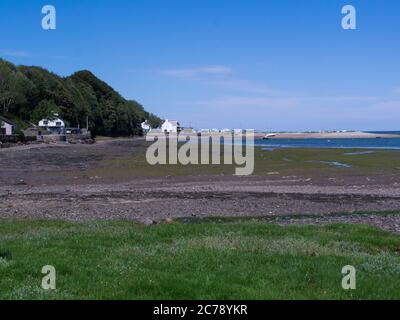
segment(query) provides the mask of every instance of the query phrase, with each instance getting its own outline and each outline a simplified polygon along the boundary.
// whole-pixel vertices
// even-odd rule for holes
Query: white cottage
[[[57,114],[53,115],[55,116],[45,119],[41,119],[43,120],[39,121],[39,127],[40,127],[46,130],[50,131],[55,134],[61,134],[65,132],[65,122],[61,119],[59,118]]]
[[[179,122],[175,120],[170,120],[166,119],[162,125],[161,128],[162,132],[167,133],[177,133],[181,130]]]
[[[0,134],[5,135],[12,135],[14,127],[13,123],[9,120],[1,116],[0,117]]]

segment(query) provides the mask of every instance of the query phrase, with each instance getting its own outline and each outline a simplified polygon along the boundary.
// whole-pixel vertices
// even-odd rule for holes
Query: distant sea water
[[[272,148],[332,148],[355,149],[377,149],[396,150],[400,150],[400,138],[384,138],[378,139],[363,138],[359,139],[272,139],[268,140],[258,139],[254,142],[256,146],[262,146]],[[371,132],[374,133],[400,134],[400,131],[383,131],[381,132]]]
[[[400,131],[367,131],[368,133],[381,134],[399,134],[400,136]]]

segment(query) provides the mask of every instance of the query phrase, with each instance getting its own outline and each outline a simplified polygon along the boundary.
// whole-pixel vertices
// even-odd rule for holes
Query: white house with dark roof
[[[57,116],[59,115],[57,114],[56,114],[52,117],[47,118],[39,121],[39,127],[52,132],[56,134],[60,134],[64,133],[65,129],[65,122]]]
[[[176,120],[170,120],[166,119],[162,125],[161,127],[161,131],[165,133],[177,133],[181,130],[179,122]]]
[[[0,117],[0,134],[5,135],[11,135],[13,134],[14,124],[9,120],[1,116]]]

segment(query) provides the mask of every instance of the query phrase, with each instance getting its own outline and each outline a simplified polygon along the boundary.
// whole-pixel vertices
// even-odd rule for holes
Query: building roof
[[[176,120],[170,120],[166,119],[164,123],[167,122],[168,122],[175,126],[179,126],[179,122]]]
[[[0,121],[13,125],[15,125],[13,124],[15,123],[10,120],[0,115]]]
[[[62,119],[57,116],[50,116],[52,117],[44,118],[40,121],[63,121]]]

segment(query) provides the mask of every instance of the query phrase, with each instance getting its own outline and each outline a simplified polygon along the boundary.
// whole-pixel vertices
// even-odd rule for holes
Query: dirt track
[[[393,231],[400,232],[400,216],[369,215],[357,216],[353,212],[388,211],[400,211],[400,187],[392,174],[390,177],[380,176],[369,179],[362,177],[341,177],[336,183],[332,178],[314,176],[307,179],[302,177],[262,176],[238,177],[230,175],[206,176],[197,176],[125,177],[124,179],[77,176],[63,174],[69,170],[81,172],[98,166],[101,161],[122,157],[128,154],[143,152],[145,147],[142,140],[130,141],[121,140],[98,143],[94,145],[73,145],[60,147],[24,148],[4,151],[0,153],[0,216],[4,218],[30,218],[63,219],[77,221],[96,219],[125,219],[143,221],[158,221],[168,218],[184,217],[235,216],[273,216],[315,214],[345,212],[349,214],[339,217],[325,217],[298,219],[299,223],[319,223],[339,221],[365,222],[381,226]]]

